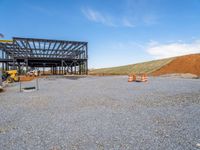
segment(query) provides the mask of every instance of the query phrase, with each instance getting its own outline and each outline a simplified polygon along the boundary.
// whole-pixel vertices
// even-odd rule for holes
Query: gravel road
[[[197,150],[200,149],[200,79],[187,79],[167,77],[150,78],[147,83],[127,83],[127,76],[101,77],[95,77],[89,76],[80,78],[73,77],[52,77],[39,79],[39,90],[32,92],[19,92],[19,83],[16,83],[6,88],[6,92],[0,93],[0,150],[20,150],[24,149],[43,150],[63,150],[67,149],[96,150],[110,149],[117,150],[148,149],[153,150],[176,149],[180,150],[187,149]],[[35,81],[22,83],[22,87],[35,86]]]

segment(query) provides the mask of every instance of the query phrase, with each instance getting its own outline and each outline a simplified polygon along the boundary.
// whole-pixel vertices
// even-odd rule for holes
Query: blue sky
[[[150,60],[193,53],[200,53],[200,0],[83,0],[51,0],[0,0],[0,33],[4,34],[4,39],[10,39],[14,36],[40,38],[72,40],[89,41],[89,68],[95,68],[108,67],[135,63]]]

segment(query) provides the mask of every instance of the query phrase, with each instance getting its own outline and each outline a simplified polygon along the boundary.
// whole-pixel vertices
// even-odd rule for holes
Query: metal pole
[[[88,42],[86,45],[86,60],[87,58],[86,63],[86,75],[88,75]]]
[[[61,62],[62,70],[62,74],[64,74],[63,71],[63,59]]]
[[[75,65],[75,76],[76,74],[76,63],[74,63]]]
[[[21,73],[21,67],[19,61],[18,63],[18,71],[20,75]]]
[[[45,67],[44,69],[44,63],[43,66],[43,74],[44,76],[44,71]]]
[[[5,63],[2,63],[2,71],[6,70],[5,69],[4,67]],[[2,49],[2,57],[4,60],[4,53]]]
[[[20,83],[20,92],[22,92],[21,85],[22,87],[21,82],[21,80]]]
[[[12,68],[14,71],[15,67],[15,61],[13,57],[13,63]]]
[[[28,59],[24,60],[26,61],[26,74],[28,71]]]
[[[38,91],[39,89],[38,79],[38,77],[36,80],[36,87]]]

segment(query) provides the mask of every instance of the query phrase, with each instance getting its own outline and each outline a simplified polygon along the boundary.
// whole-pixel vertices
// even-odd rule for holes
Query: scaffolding
[[[73,41],[57,40],[43,39],[29,38],[13,37],[13,39],[8,41],[4,40],[5,41],[0,41],[0,61],[2,69],[3,70],[17,69],[20,75],[22,70],[25,70],[27,73],[29,70],[38,68],[44,72],[45,68],[50,68],[51,74],[74,74],[81,75],[88,74],[88,42]]]

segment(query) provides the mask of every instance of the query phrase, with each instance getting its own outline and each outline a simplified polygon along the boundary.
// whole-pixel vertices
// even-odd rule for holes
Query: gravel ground
[[[6,88],[6,92],[0,93],[0,150],[20,149],[49,150],[72,149],[88,149],[86,150],[105,149],[121,150],[128,149],[146,149],[159,150],[168,149],[177,149],[181,150],[186,149],[200,149],[200,79],[188,79],[164,77],[154,78],[150,78],[148,83],[127,83],[127,76],[117,76],[113,77],[92,77],[72,78],[68,77],[62,78],[58,78],[52,77],[39,79],[39,91],[29,92],[19,92],[19,83],[16,83]],[[22,83],[22,87],[33,86],[35,81]]]

